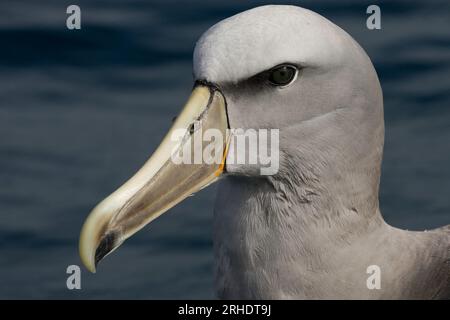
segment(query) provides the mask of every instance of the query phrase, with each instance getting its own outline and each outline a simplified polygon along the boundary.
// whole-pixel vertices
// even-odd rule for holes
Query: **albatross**
[[[248,10],[219,22],[202,35],[194,48],[193,69],[195,84],[190,97],[165,138],[148,161],[130,180],[95,207],[85,222],[80,235],[79,251],[83,264],[94,273],[98,262],[144,226],[192,194],[216,181],[220,184],[215,205],[213,229],[215,280],[215,288],[219,298],[254,299],[450,299],[450,226],[423,232],[406,231],[390,226],[383,220],[379,207],[379,188],[384,136],[384,124],[382,91],[375,69],[366,53],[349,34],[322,16],[309,10],[294,6],[269,5]],[[175,164],[171,159],[172,150],[183,147],[187,140],[175,140],[170,137],[176,130],[185,129],[190,136],[195,120],[202,129],[213,128],[227,136],[228,129],[239,128],[246,129],[279,128],[279,170],[272,175],[261,175],[254,164],[239,164],[229,161],[228,139],[223,140],[223,163]],[[380,284],[376,289],[368,285],[369,266],[377,266]]]

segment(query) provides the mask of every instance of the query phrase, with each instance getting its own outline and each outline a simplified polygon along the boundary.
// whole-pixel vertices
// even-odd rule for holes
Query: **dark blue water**
[[[115,253],[107,258],[95,276],[82,269],[82,291],[66,290],[66,266],[80,263],[77,246],[80,228],[91,208],[133,174],[154,150],[192,88],[191,61],[195,41],[209,26],[231,15],[260,4],[265,1],[112,1],[39,1],[2,0],[0,7],[0,298],[213,298],[211,223],[215,187],[211,187],[188,199],[132,238]],[[381,190],[381,207],[387,221],[395,226],[420,230],[450,223],[450,9],[448,1],[289,1],[319,12],[346,30],[365,48],[376,67],[384,90],[386,127],[386,140]],[[369,31],[365,26],[367,4],[380,4],[382,12],[382,31]],[[82,30],[70,31],[65,28],[66,6],[77,3],[82,9]]]

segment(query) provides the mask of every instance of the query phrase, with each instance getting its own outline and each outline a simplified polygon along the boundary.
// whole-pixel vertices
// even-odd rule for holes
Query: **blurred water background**
[[[152,153],[190,92],[192,85],[192,51],[199,36],[210,26],[226,17],[261,4],[278,2],[230,0],[225,1],[119,0],[36,1],[1,0],[0,8],[0,298],[42,299],[47,298],[85,299],[100,298],[213,298],[211,222],[215,190],[213,186],[188,199],[132,238],[102,264],[96,276],[82,271],[82,291],[66,290],[66,266],[80,263],[77,250],[79,231],[86,216],[94,205],[130,177]],[[351,34],[369,54],[379,74],[385,98],[386,139],[381,188],[381,209],[387,221],[397,227],[420,230],[450,224],[450,1],[401,1],[313,0],[307,1],[283,1],[311,9],[327,17]],[[80,5],[82,13],[82,30],[70,32],[66,27],[66,7],[71,4]],[[366,9],[369,4],[379,4],[382,14],[382,30],[371,31],[366,28]]]

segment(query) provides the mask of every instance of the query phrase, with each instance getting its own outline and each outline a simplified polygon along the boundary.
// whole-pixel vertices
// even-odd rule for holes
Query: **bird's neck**
[[[348,158],[346,153],[338,149],[332,150],[332,163],[324,157],[321,163],[320,157],[316,158],[303,154],[297,154],[293,151],[284,157],[280,169],[279,174],[266,177],[264,184],[257,184],[258,192],[265,195],[266,199],[270,199],[263,208],[266,214],[276,217],[281,221],[287,217],[300,233],[306,237],[315,235],[317,230],[328,234],[329,239],[334,239],[335,244],[342,240],[348,242],[350,237],[357,239],[360,234],[366,235],[385,224],[379,210],[379,202],[378,198],[381,158],[382,153],[379,148],[374,148],[369,152],[365,153],[362,157]]]
[[[262,178],[229,177],[221,184],[218,203],[216,209],[220,224],[231,223],[230,227],[238,229],[243,228],[242,236],[250,241],[249,237],[260,238],[270,233],[276,232],[281,236],[281,240],[291,237],[293,242],[300,246],[305,250],[329,250],[328,246],[338,246],[358,241],[359,237],[364,237],[386,225],[379,210],[378,195],[378,182],[370,183],[363,172],[361,177],[354,171],[352,174],[335,176],[324,179],[312,179],[306,176],[293,178],[292,174],[288,177],[279,176]],[[328,241],[318,241],[319,235]]]
[[[291,274],[296,287],[304,289],[306,284],[297,282],[312,281],[312,273],[329,275],[338,271],[347,255],[352,255],[350,247],[357,246],[368,239],[377,239],[376,234],[386,226],[378,209],[378,183],[368,181],[363,169],[360,176],[356,172],[335,176],[331,173],[327,176],[318,176],[309,172],[304,168],[299,168],[288,175],[280,175],[262,178],[228,177],[221,182],[215,210],[214,229],[214,237],[217,283],[219,294],[225,297],[258,297],[275,298],[290,297],[285,288]],[[272,281],[280,281],[279,295],[271,297],[258,294],[258,291],[278,292],[268,287]],[[361,279],[365,279],[368,260],[360,259]],[[344,247],[349,249],[338,256],[330,253],[341,252]],[[236,288],[231,285],[221,286],[223,282],[234,283]],[[338,168],[335,172],[346,173],[342,168]],[[220,293],[221,289],[232,291]],[[307,290],[302,292],[315,295]],[[275,274],[278,279],[271,279]],[[245,290],[234,296],[240,290]]]
[[[229,177],[221,181],[215,210],[214,229],[214,240],[216,275],[216,287],[219,297],[228,298],[355,298],[360,299],[373,298],[420,297],[434,295],[439,288],[437,283],[426,290],[425,282],[416,281],[417,271],[434,270],[436,257],[448,257],[448,249],[437,248],[432,252],[423,249],[430,244],[440,242],[438,233],[425,233],[409,232],[390,227],[384,222],[378,209],[378,202],[371,194],[353,189],[351,184],[359,180],[356,175],[351,179],[339,178],[339,186],[352,194],[333,189],[337,182],[332,180],[310,183],[307,177],[299,183],[281,177],[259,178]],[[368,271],[372,266],[379,267],[382,273],[382,286],[380,290],[371,290],[367,287]],[[393,266],[392,259],[408,261],[405,265],[398,263]],[[398,279],[406,280],[406,285]]]

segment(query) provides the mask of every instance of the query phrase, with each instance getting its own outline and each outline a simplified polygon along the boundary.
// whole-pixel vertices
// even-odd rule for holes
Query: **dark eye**
[[[270,71],[269,78],[269,82],[274,85],[279,86],[283,86],[287,85],[292,82],[295,78],[297,71],[297,69],[293,66],[288,65],[284,65],[275,68]]]

